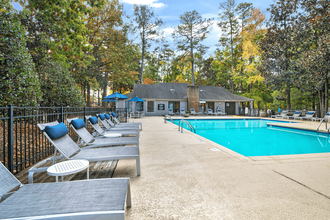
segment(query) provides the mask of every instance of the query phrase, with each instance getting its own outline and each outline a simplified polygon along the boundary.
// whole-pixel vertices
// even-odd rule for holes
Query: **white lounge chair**
[[[209,108],[208,110],[207,108],[207,115],[214,115],[213,110]]]
[[[289,116],[287,115],[288,113],[288,111],[284,110],[278,115],[272,115],[271,118],[281,118]]]
[[[196,113],[194,108],[190,108],[190,114],[193,115],[198,115],[198,113]]]
[[[180,108],[180,115],[184,115],[185,113],[185,109],[184,108]]]
[[[118,120],[119,119],[114,116],[110,114],[112,117],[112,118],[117,125],[136,125],[136,124],[140,126],[140,130],[142,131],[142,122],[132,122],[122,123]]]
[[[221,109],[219,108],[217,108],[216,115],[227,115],[227,113],[223,113]]]
[[[313,117],[312,120],[313,121],[321,121],[321,120],[329,122],[327,121],[329,121],[330,113],[330,112],[327,112],[325,116],[324,117],[324,118]]]
[[[106,118],[105,114],[99,114],[97,115],[100,121],[107,131],[111,131],[110,130],[114,131],[118,131],[133,130],[137,130],[139,133],[139,125],[137,124],[133,126],[127,127],[121,127],[121,128],[119,127],[111,126],[106,119]]]
[[[126,136],[130,135],[134,135],[138,137],[139,137],[139,132],[138,130],[134,130],[116,131],[104,131],[98,124],[98,120],[96,116],[92,117],[93,116],[85,116],[85,117],[93,128],[94,128],[95,132],[100,136],[104,136],[108,134],[115,133],[121,133],[121,135]]]
[[[130,183],[129,178],[118,178],[98,179],[75,181],[32,184],[23,185],[13,174],[8,171],[4,165],[0,161],[0,200],[5,199],[0,204],[0,219],[70,219],[74,220],[87,219],[125,219],[125,202],[127,207],[131,207],[131,200]],[[8,193],[18,187],[20,187],[16,192]]]
[[[301,111],[295,111],[293,115],[289,117],[291,118],[295,119],[293,120],[301,118]]]
[[[54,146],[67,160],[76,159],[85,159],[91,162],[102,161],[116,160],[123,159],[136,159],[137,175],[140,176],[140,160],[139,147],[132,147],[128,146],[122,147],[95,148],[81,148],[72,140],[68,134],[68,129],[66,132],[67,127],[63,123],[59,123],[57,121],[49,123],[39,124],[38,123],[38,127],[43,131],[43,133],[47,138]]]
[[[141,126],[137,123],[127,124],[117,124],[117,125],[111,121],[111,118],[109,114],[103,114],[105,115],[105,119],[108,124],[113,128],[123,128],[127,129],[132,128],[133,130],[135,129],[139,129],[139,126]]]
[[[304,119],[308,120],[312,120],[313,115],[314,117],[315,111],[308,111],[304,117],[296,117],[296,119],[304,120]]]
[[[80,123],[80,119],[83,123],[83,120],[78,118],[70,118],[72,119],[67,119],[67,120],[74,131],[78,134],[79,138],[78,139],[78,143],[81,142],[81,144],[85,144],[88,145],[84,148],[96,147],[105,146],[109,146],[130,145],[134,145],[139,146],[139,141],[137,137],[126,137],[106,138],[108,137],[97,138],[93,137],[88,131],[85,126],[80,126],[79,121]],[[77,122],[78,119],[78,124],[73,122]]]
[[[169,109],[168,115],[175,115],[175,112],[174,114],[173,109]]]

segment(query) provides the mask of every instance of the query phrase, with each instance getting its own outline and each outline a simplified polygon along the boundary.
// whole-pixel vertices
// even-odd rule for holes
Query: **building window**
[[[143,103],[144,102],[137,102],[136,105],[136,111],[142,112],[143,110],[144,112]]]
[[[214,102],[207,102],[208,109],[212,109],[213,112],[214,110]]]
[[[147,112],[154,112],[154,101],[147,101]]]

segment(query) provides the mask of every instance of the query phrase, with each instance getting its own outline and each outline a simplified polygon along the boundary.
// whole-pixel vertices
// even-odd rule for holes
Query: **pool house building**
[[[248,98],[233,94],[224,88],[217,86],[191,86],[186,83],[160,83],[155,85],[149,84],[135,84],[134,87],[133,92],[126,94],[130,99],[117,102],[117,107],[122,108],[127,108],[133,112],[137,111],[142,112],[147,116],[158,116],[168,114],[170,109],[173,109],[173,112],[178,114],[181,108],[188,112],[192,108],[201,115],[206,114],[208,108],[215,112],[219,109],[223,112],[227,113],[227,115],[238,115],[241,103],[248,102],[252,103],[253,99]],[[135,97],[138,97],[146,101],[144,102],[130,102],[129,100]]]

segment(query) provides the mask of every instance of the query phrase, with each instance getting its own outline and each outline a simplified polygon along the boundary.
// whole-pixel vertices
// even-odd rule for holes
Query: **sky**
[[[219,19],[219,12],[220,14],[219,4],[226,0],[120,0],[120,3],[124,5],[124,9],[128,15],[133,15],[133,8],[134,4],[143,4],[148,6],[153,7],[155,14],[161,18],[165,22],[165,26],[164,30],[166,39],[171,45],[174,50],[175,44],[171,35],[173,28],[177,27],[179,23],[179,16],[184,14],[186,12],[195,10],[205,18],[214,18],[215,21]],[[206,54],[209,55],[213,54],[217,47],[218,41],[221,35],[221,30],[216,24],[216,22],[214,22],[210,33],[206,39],[201,43],[210,47]],[[275,4],[273,0],[249,0],[243,1],[237,0],[237,4],[244,2],[253,3],[254,8],[260,8],[268,19],[269,15],[266,10],[271,4]],[[140,42],[136,40],[137,44]]]

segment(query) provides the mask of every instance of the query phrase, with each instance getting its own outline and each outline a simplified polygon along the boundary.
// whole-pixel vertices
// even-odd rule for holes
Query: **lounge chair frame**
[[[79,128],[81,129],[76,129],[71,123],[72,120],[75,120],[79,118],[69,118],[71,119],[67,119],[71,127],[78,135],[78,139],[77,144],[80,145],[88,145],[83,147],[86,148],[96,147],[109,146],[130,145],[134,145],[138,147],[139,147],[139,141],[137,137],[122,137],[110,138],[102,136],[100,137],[93,137],[88,131],[85,127]]]
[[[85,159],[91,162],[106,161],[124,159],[135,159],[136,161],[137,175],[140,176],[140,158],[139,147],[120,147],[98,148],[81,148],[72,140],[68,134],[67,134],[60,138],[54,140],[49,137],[46,132],[42,132],[51,143],[67,160],[74,159]],[[55,122],[40,124],[36,125],[43,131],[46,126],[53,126],[59,124],[58,121],[53,121]]]
[[[116,123],[118,125],[134,125],[138,124],[140,127],[141,132],[142,130],[142,122],[135,122],[121,123],[118,119],[118,118],[111,116],[115,124]]]
[[[139,137],[139,130],[124,130],[120,131],[116,130],[110,131],[105,131],[96,123],[97,124],[92,124],[88,119],[93,116],[89,115],[91,116],[85,116],[85,117],[91,126],[93,127],[95,132],[96,132],[98,136],[103,136],[110,133],[120,133],[124,136],[131,135],[137,135],[135,136]]]
[[[190,108],[190,114],[193,115],[198,115],[198,113],[196,113],[194,108]]]

